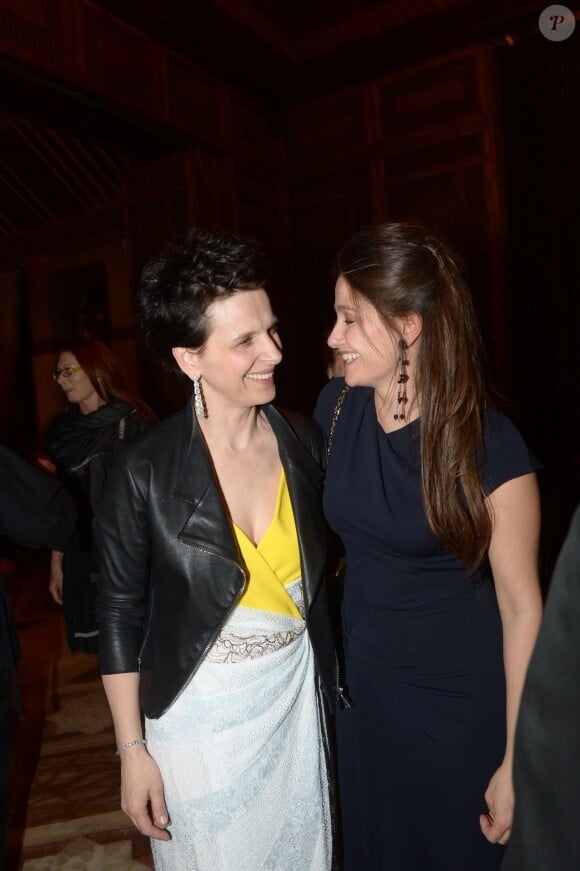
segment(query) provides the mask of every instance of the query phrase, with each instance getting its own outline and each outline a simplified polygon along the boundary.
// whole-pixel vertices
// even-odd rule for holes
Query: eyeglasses
[[[80,365],[74,366],[64,367],[60,369],[56,369],[51,372],[52,377],[56,382],[60,377],[69,378],[73,374],[83,369]]]

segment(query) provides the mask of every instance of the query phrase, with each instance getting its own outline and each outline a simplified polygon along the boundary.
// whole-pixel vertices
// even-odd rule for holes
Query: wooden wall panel
[[[67,66],[67,58],[63,20],[63,8],[60,0],[0,0],[0,50],[11,56],[16,57],[28,63],[34,63],[46,68],[54,69],[64,73]]]
[[[444,59],[439,59],[391,74],[360,89],[337,93],[324,100],[302,106],[289,113],[288,156],[290,171],[290,197],[293,231],[298,240],[310,234],[308,216],[318,216],[318,230],[330,243],[331,225],[339,223],[344,227],[365,220],[387,220],[413,217],[459,233],[462,243],[480,244],[497,224],[498,197],[492,183],[498,173],[490,138],[490,97],[484,49],[472,49]],[[326,213],[320,190],[334,176],[331,187],[344,190],[341,219]],[[362,197],[369,196],[366,209],[361,203],[349,214],[350,175],[361,170],[369,181],[359,189]]]
[[[269,116],[264,108],[233,92],[231,109],[232,117],[232,152],[238,166],[243,170],[259,176],[279,177],[285,169],[285,150],[283,132],[280,119],[275,119]]]
[[[402,179],[419,170],[427,170],[435,165],[457,165],[477,159],[484,160],[486,156],[485,142],[479,127],[458,131],[456,127],[440,130],[428,136],[414,136],[405,148],[401,148],[399,143],[390,141],[381,146],[380,152],[388,163],[389,175],[397,179]]]
[[[286,403],[306,413],[311,413],[318,392],[326,378],[327,352],[326,338],[331,328],[334,285],[336,279],[334,265],[336,253],[341,243],[360,226],[369,223],[372,218],[371,207],[371,180],[368,163],[353,165],[340,171],[296,182],[290,186],[289,195],[292,246],[292,310],[286,320],[291,341],[285,344],[285,365],[293,376],[285,386]]]
[[[485,184],[485,168],[482,162],[471,161],[457,164],[440,162],[398,175],[389,165],[385,185],[385,210],[390,220],[416,219],[433,226],[437,226],[461,240],[463,245],[480,244],[488,238],[488,207]],[[409,154],[404,159],[409,162]]]
[[[190,195],[191,204],[190,213],[192,223],[207,230],[234,232],[239,231],[239,207],[233,162],[230,156],[205,152],[200,149],[190,153],[191,168]]]
[[[476,47],[398,71],[371,82],[293,108],[283,119],[277,119],[264,107],[248,99],[85,0],[0,0],[0,50],[26,63],[47,70],[140,116],[177,130],[191,148],[133,172],[126,185],[126,227],[136,271],[178,230],[189,224],[256,235],[279,257],[292,255],[295,268],[292,282],[297,302],[314,310],[311,324],[305,328],[316,342],[323,315],[316,306],[331,293],[333,256],[345,237],[366,223],[411,216],[443,228],[474,262],[489,284],[478,291],[488,299],[492,331],[500,348],[503,326],[501,255],[503,222],[497,137],[493,107],[496,95],[490,48]]]
[[[275,116],[264,107],[236,92],[232,92],[231,112],[232,116],[232,154],[236,180],[236,198],[238,206],[239,229],[241,233],[259,240],[276,262],[279,280],[285,283],[289,250],[289,235],[286,152],[281,119]]]
[[[45,427],[50,418],[63,408],[63,396],[50,377],[49,373],[55,362],[56,353],[83,329],[89,329],[92,334],[103,339],[119,354],[125,366],[130,390],[140,393],[142,385],[137,364],[136,333],[134,317],[134,288],[128,281],[126,250],[119,233],[114,240],[98,242],[86,234],[81,236],[83,244],[76,250],[59,250],[57,246],[39,256],[36,249],[25,268],[25,279],[27,291],[28,339],[34,386],[35,412],[39,430],[33,434],[41,445]]]
[[[376,83],[381,159],[384,163],[382,170],[382,210],[379,219],[415,219],[438,228],[459,248],[470,268],[470,278],[482,320],[484,335],[489,341],[491,363],[500,375],[505,372],[505,342],[506,324],[503,280],[503,219],[500,187],[501,171],[495,113],[496,100],[494,75],[489,49],[480,47],[394,74]]]
[[[367,166],[353,166],[349,170],[294,184],[290,191],[290,204],[293,238],[296,248],[306,250],[314,248],[331,252],[350,233],[362,224],[368,223],[372,218],[370,206],[370,180]]]
[[[187,184],[187,162],[182,151],[165,158],[148,162],[141,165],[128,174],[126,181],[126,195],[129,203],[134,204],[150,200],[153,195],[165,195],[177,190],[183,190]]]
[[[0,0],[0,50],[32,66],[51,71],[77,88],[105,97],[114,104],[122,104],[138,114],[191,134],[192,139],[226,150],[230,150],[229,89],[225,85],[117,18],[85,0]]]
[[[126,227],[131,250],[131,257],[135,276],[138,276],[145,263],[159,252],[167,242],[191,220],[191,207],[189,197],[189,170],[187,153],[179,153],[166,159],[149,162],[131,172],[126,180]]]
[[[362,88],[341,93],[325,99],[296,108],[289,113],[287,141],[289,166],[293,177],[314,176],[330,172],[343,166],[350,166],[360,161],[367,153],[372,140],[372,121],[368,92]]]
[[[164,100],[167,121],[194,135],[197,139],[225,150],[228,146],[228,89],[217,80],[191,65],[177,55],[167,53],[164,58]]]
[[[138,287],[142,270],[146,263],[159,254],[171,239],[192,221],[192,197],[191,182],[192,176],[191,153],[187,151],[172,155],[168,158],[147,163],[132,172],[126,181],[126,233],[128,241],[130,268],[130,282],[133,297]],[[164,417],[185,403],[186,391],[178,379],[163,369],[139,338],[137,349],[144,388],[143,395],[160,417]]]
[[[469,243],[479,244],[484,239],[487,231],[487,218],[484,206],[474,194],[481,191],[481,184],[479,191],[468,186],[467,181],[483,180],[483,170],[481,166],[472,166],[469,170],[435,168],[431,173],[402,181],[393,180],[387,185],[386,200],[389,218],[393,220],[417,220],[440,229],[461,241],[464,247]],[[479,202],[477,208],[467,208],[467,200]]]
[[[476,46],[462,51],[403,69],[353,90],[336,93],[322,101],[299,106],[288,117],[289,198],[292,239],[299,269],[308,276],[305,294],[312,301],[321,287],[330,284],[331,260],[340,244],[354,231],[369,222],[414,219],[439,228],[458,247],[474,271],[473,283],[487,338],[492,336],[491,357],[501,371],[505,328],[501,243],[503,228],[497,134],[495,118],[496,93],[490,49]]]
[[[144,265],[161,250],[173,235],[176,229],[173,224],[171,211],[177,194],[169,198],[155,195],[146,203],[142,202],[137,205],[128,205],[128,219],[130,231],[130,243],[135,279],[138,277]]]
[[[139,272],[144,263],[158,252],[177,234],[194,225],[207,229],[236,231],[239,227],[234,176],[230,159],[224,156],[188,149],[159,160],[149,162],[132,171],[126,181],[127,232],[133,251],[134,269]]]
[[[468,56],[427,65],[391,76],[378,84],[380,108],[380,128],[379,137],[384,140],[394,138],[398,139],[431,128],[440,128],[447,123],[456,127],[459,121],[481,117],[483,110],[479,81],[477,55]]]
[[[286,187],[281,183],[276,184],[269,180],[238,171],[237,176],[237,189],[239,209],[239,222],[240,232],[256,239],[262,243],[270,255],[280,252],[286,252],[289,244]]]
[[[493,91],[489,88],[492,75],[487,49],[473,49],[469,52],[393,74],[376,84],[378,113],[377,124],[380,140],[379,152],[383,161],[384,197],[381,217],[414,217],[446,229],[465,246],[492,244],[501,224],[497,151],[493,105]]]
[[[159,116],[161,112],[161,103],[158,48],[148,39],[87,4],[83,4],[81,11],[81,25],[83,33],[84,51],[83,61],[85,82],[89,89],[102,93],[116,102],[120,101],[148,115]]]

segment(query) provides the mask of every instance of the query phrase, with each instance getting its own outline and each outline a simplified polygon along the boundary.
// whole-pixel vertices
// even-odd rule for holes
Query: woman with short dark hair
[[[282,358],[278,324],[265,289],[271,266],[261,248],[251,241],[195,230],[144,269],[138,299],[139,318],[147,341],[162,363],[191,381],[193,401],[128,447],[109,480],[97,514],[103,573],[98,604],[101,670],[114,721],[122,774],[122,806],[142,833],[151,837],[155,868],[170,871],[259,871],[273,868],[329,871],[332,855],[325,704],[336,692],[335,658],[325,587],[327,533],[320,502],[326,441],[315,423],[274,409],[275,371]]]

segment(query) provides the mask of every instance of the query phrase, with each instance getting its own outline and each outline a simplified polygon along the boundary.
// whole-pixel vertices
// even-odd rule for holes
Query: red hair
[[[122,400],[137,410],[140,415],[146,420],[153,421],[157,419],[155,414],[147,404],[130,393],[126,388],[123,363],[109,347],[100,341],[92,338],[81,338],[62,348],[61,352],[68,351],[74,355],[100,398],[107,403],[114,400]]]

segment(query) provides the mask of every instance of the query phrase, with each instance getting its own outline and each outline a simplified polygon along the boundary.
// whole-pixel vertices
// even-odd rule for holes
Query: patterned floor
[[[10,595],[18,626],[23,655],[19,670],[20,688],[27,717],[20,721],[15,717],[11,777],[8,802],[9,852],[7,871],[38,871],[46,869],[66,869],[100,871],[141,871],[152,868],[149,843],[137,833],[119,807],[119,763],[115,754],[112,725],[99,677],[95,655],[69,653],[64,636],[61,611],[49,597],[47,589],[47,566],[41,554],[24,567],[20,566],[8,580]]]

